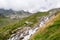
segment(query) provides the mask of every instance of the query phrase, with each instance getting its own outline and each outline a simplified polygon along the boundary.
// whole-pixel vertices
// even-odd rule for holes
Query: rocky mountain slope
[[[5,22],[5,25],[4,25],[0,27],[0,40],[29,40],[30,39],[30,40],[45,40],[45,34],[43,32],[46,32],[41,30],[45,30],[46,27],[47,27],[47,25],[52,26],[53,25],[54,27],[52,28],[52,31],[53,29],[55,30],[54,28],[57,27],[58,25],[56,25],[54,24],[55,22],[54,20],[59,20],[60,22],[59,17],[60,17],[60,9],[58,8],[58,9],[53,9],[47,12],[37,12],[37,13],[31,15],[32,16],[24,17],[25,18],[19,19],[19,20],[12,20],[13,21]],[[47,34],[46,35],[48,35],[48,33],[50,33],[50,31],[46,29],[47,31],[46,30]],[[2,23],[2,19],[0,20],[1,23],[4,24]],[[57,21],[56,24],[60,24]],[[57,15],[59,14],[59,16],[56,16]],[[52,20],[52,21],[49,21],[49,20]],[[54,19],[54,17],[56,18]],[[51,25],[49,25],[50,23]],[[35,35],[35,33],[37,34]],[[46,36],[47,38],[48,36]],[[31,39],[30,37],[32,37]],[[42,38],[40,39],[40,37]],[[46,27],[43,27],[46,26]],[[39,31],[37,32],[37,31]],[[42,33],[40,34],[40,33]],[[19,12],[18,12],[19,13]],[[55,16],[56,16],[56,17]],[[3,19],[4,20],[4,19]],[[50,22],[51,22],[51,23]],[[47,24],[46,23],[47,23]],[[46,24],[46,25],[45,25]],[[54,25],[55,25],[55,26]],[[40,29],[39,29],[40,28]],[[57,30],[56,30],[57,31]],[[40,32],[41,31],[41,32]],[[55,31],[54,31],[55,32]],[[52,33],[51,33],[52,34]],[[44,34],[44,35],[43,35]],[[50,34],[49,34],[50,35]],[[42,36],[41,35],[42,35]],[[55,38],[55,37],[54,37]],[[47,40],[48,40],[48,39]],[[49,40],[50,40],[50,39]]]
[[[52,9],[52,11],[48,11],[47,13],[49,14],[45,16],[41,16],[41,18],[39,18],[39,21],[37,22],[37,24],[35,24],[33,28],[29,28],[29,26],[25,29],[25,27],[23,27],[24,28],[16,31],[16,34],[13,34],[9,40],[29,40],[29,38],[30,38],[30,40],[38,40],[38,38],[36,37],[37,39],[34,38],[32,38],[36,36],[34,36],[30,38],[30,36],[34,35],[35,32],[38,33],[36,32],[38,30],[39,27],[43,29],[41,31],[44,30],[44,28],[43,25],[45,25],[47,23],[47,21],[49,21],[49,23],[54,19],[54,17],[58,14],[58,12],[60,12],[59,9],[57,10],[57,9],[54,9],[54,10]],[[39,35],[38,34],[36,34],[39,37]],[[20,31],[22,30],[23,32]],[[46,26],[50,24],[48,24]],[[51,20],[51,21],[48,20]],[[40,39],[39,39],[40,40]],[[42,40],[42,39],[41,40]]]
[[[1,17],[0,22],[0,24],[2,24],[0,27],[0,32],[1,36],[0,34],[0,40],[6,40],[13,34],[17,32],[15,31],[21,28],[25,29],[23,28],[25,27],[29,28],[27,27],[33,28],[34,26],[38,21],[40,17],[45,16],[49,13],[45,12],[39,12],[37,13],[30,15],[32,16],[21,18],[23,19],[15,20],[8,20],[8,23],[6,19],[8,18],[4,18],[2,19]],[[3,22],[4,22],[4,23],[3,24]]]
[[[15,11],[11,9],[7,10],[3,9],[0,9],[0,16],[3,16],[8,17],[12,19],[17,18],[15,19],[20,18],[26,17],[30,15],[32,14],[28,12],[23,11],[25,10]]]

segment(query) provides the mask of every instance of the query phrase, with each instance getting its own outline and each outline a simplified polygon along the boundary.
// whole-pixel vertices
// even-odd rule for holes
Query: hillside
[[[31,15],[32,16],[21,18],[23,19],[15,20],[9,20],[9,18],[7,22],[7,18],[1,18],[0,21],[0,26],[1,24],[0,29],[0,40],[6,40],[14,33],[17,28],[28,26],[30,27],[34,27],[34,25],[38,22],[38,18],[44,16],[45,16],[49,13],[45,12],[40,12],[36,13]],[[26,20],[27,22],[31,22],[33,24],[26,24]]]
[[[50,20],[49,20],[44,24],[46,25],[44,25],[38,29],[38,30],[35,34],[31,36],[30,40],[60,40],[60,17],[59,19],[60,15],[60,11],[58,11],[57,13],[56,11],[56,16],[51,17]]]
[[[0,19],[0,40],[28,40],[30,38],[30,40],[59,40],[60,36],[58,36],[60,33],[59,31],[60,27],[59,28],[60,24],[60,17],[59,19],[60,15],[60,9],[59,8],[57,9],[53,9],[46,12],[40,12],[34,13],[27,17],[15,19],[10,19],[9,17],[5,17],[5,16],[1,14]],[[17,14],[20,13],[19,11]],[[25,13],[24,11],[23,15]],[[27,15],[29,15],[28,13]],[[29,37],[31,36],[31,38]],[[4,17],[3,18],[3,16],[4,16]]]

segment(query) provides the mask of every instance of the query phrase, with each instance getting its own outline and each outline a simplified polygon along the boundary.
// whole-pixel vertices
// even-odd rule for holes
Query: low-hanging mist
[[[44,11],[54,8],[56,8],[60,7],[60,0],[0,0],[0,8],[8,9],[19,10],[23,10],[31,12]]]

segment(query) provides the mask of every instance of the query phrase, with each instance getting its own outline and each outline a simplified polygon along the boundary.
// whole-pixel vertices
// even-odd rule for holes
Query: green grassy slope
[[[18,28],[21,27],[28,26],[33,27],[36,22],[37,24],[38,19],[37,18],[42,16],[46,16],[48,13],[47,12],[43,12],[42,14],[42,12],[38,12],[38,13],[33,14],[30,16],[29,17],[18,20],[16,20],[13,22],[9,21],[9,24],[8,22],[3,19],[5,18],[0,19],[0,23],[5,23],[5,25],[0,26],[0,40],[7,40],[7,38],[9,38],[12,33],[12,31],[13,31]],[[33,23],[34,24],[29,24],[27,25],[26,26],[25,21],[28,21]]]
[[[42,30],[38,30],[38,32],[33,35],[30,39],[31,40],[60,40],[60,11],[59,13],[54,20],[53,19],[51,23],[50,24],[52,25],[49,25],[45,28],[43,29],[42,27],[43,31]],[[48,22],[48,24],[49,24],[49,23]]]

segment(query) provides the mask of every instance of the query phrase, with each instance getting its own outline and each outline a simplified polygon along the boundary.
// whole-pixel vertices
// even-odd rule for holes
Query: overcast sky
[[[23,10],[31,12],[42,11],[48,10],[54,8],[60,7],[60,0],[0,0],[0,8],[10,9],[17,10]]]

